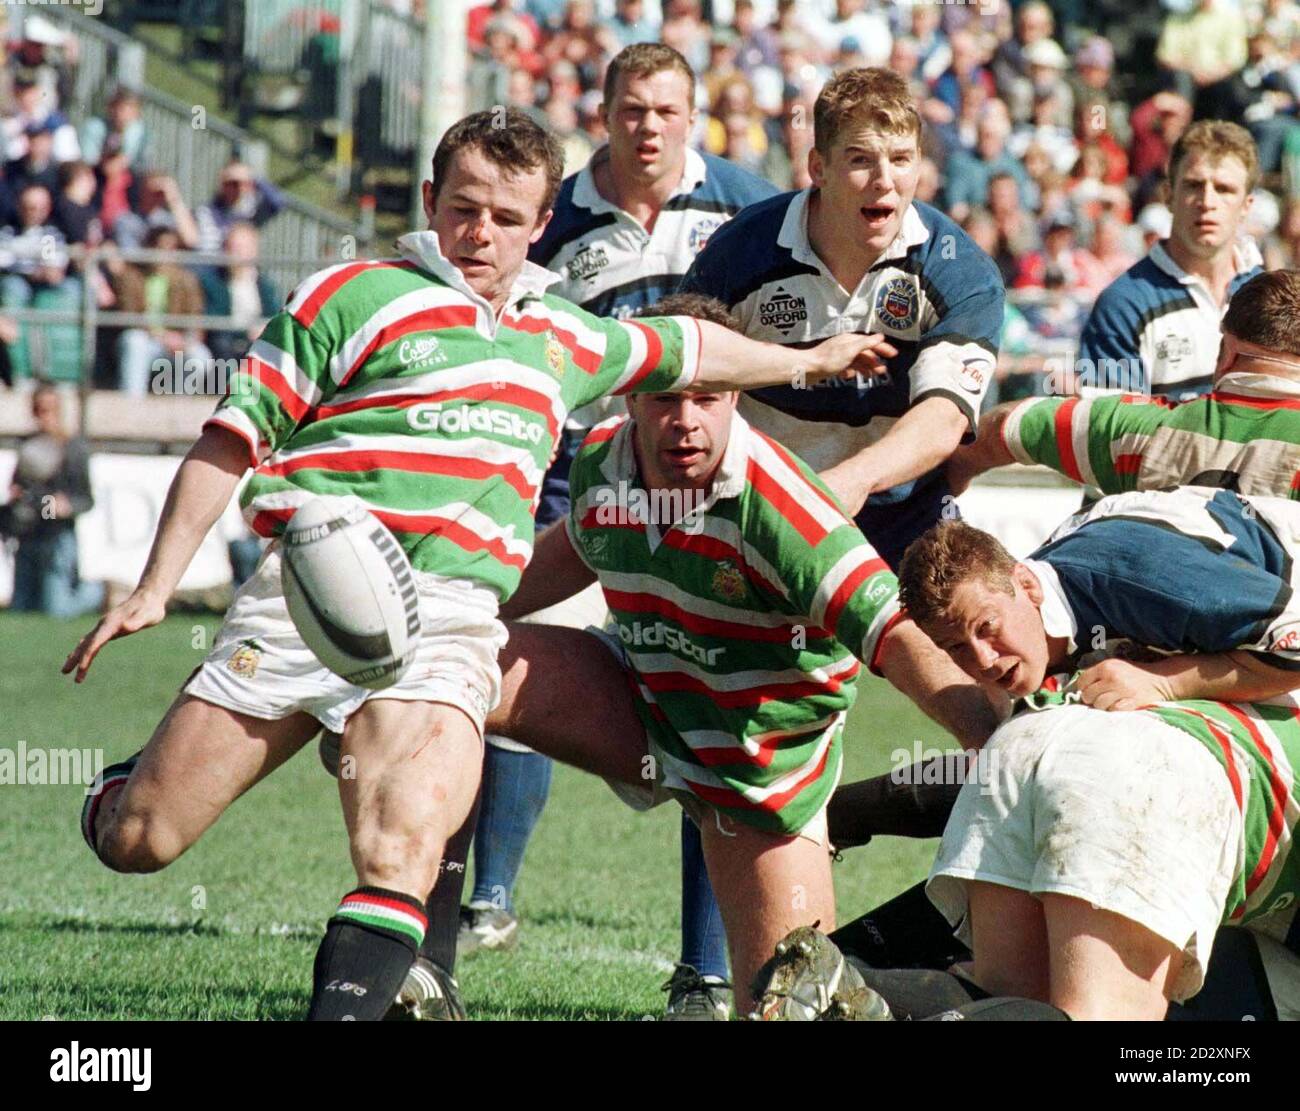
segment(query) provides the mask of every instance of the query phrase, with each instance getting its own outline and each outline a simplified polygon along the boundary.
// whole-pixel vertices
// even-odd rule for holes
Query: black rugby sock
[[[476,796],[473,806],[463,825],[447,842],[435,885],[426,902],[427,929],[418,953],[450,973],[454,972],[461,900],[465,883],[467,858],[477,825],[481,796]]]
[[[307,1018],[312,1021],[374,1021],[382,1019],[393,1002],[417,954],[425,932],[425,921],[422,902],[402,893],[375,887],[361,887],[345,896],[334,916],[330,920],[315,960],[313,994]]]

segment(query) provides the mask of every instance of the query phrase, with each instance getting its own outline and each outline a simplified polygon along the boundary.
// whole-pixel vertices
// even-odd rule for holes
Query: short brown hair
[[[814,143],[824,157],[829,154],[840,131],[850,121],[871,125],[886,133],[913,134],[920,142],[921,120],[907,81],[889,69],[878,67],[860,67],[846,70],[836,75],[823,87],[814,104]]]
[[[910,617],[923,628],[947,615],[956,587],[973,578],[978,578],[989,587],[1011,595],[1014,591],[1011,573],[1017,562],[995,537],[959,520],[941,522],[931,528],[907,548],[899,567],[900,601]]]
[[[1300,271],[1283,269],[1261,273],[1241,286],[1232,297],[1222,323],[1222,330],[1240,340],[1272,350],[1300,356]]]
[[[1258,182],[1260,171],[1257,147],[1250,133],[1238,124],[1221,120],[1201,120],[1191,125],[1176,141],[1169,156],[1168,175],[1170,184],[1174,184],[1180,165],[1188,156],[1204,153],[1217,160],[1231,155],[1241,161],[1247,172],[1246,193],[1252,192]]]
[[[562,149],[554,136],[519,109],[498,107],[477,112],[463,118],[449,128],[438,144],[432,161],[432,186],[436,200],[452,159],[461,149],[473,148],[511,177],[522,171],[531,171],[541,166],[546,173],[547,189],[539,213],[544,213],[552,208],[564,176],[564,157]]]
[[[686,78],[688,86],[688,107],[693,108],[695,104],[696,82],[694,73],[685,57],[671,46],[657,42],[646,42],[629,45],[622,50],[609,62],[604,81],[603,102],[607,108],[612,105],[619,79],[624,76],[645,78],[664,71],[676,71]]]
[[[714,297],[697,293],[673,293],[665,296],[655,303],[638,310],[633,315],[638,317],[657,316],[686,316],[709,321],[739,332],[739,324],[736,318],[722,301]]]

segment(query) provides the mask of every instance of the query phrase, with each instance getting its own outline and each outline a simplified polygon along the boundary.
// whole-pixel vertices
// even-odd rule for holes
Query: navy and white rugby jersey
[[[652,233],[596,190],[593,167],[608,156],[608,147],[598,149],[586,167],[563,182],[554,207],[554,214],[541,239],[530,250],[529,259],[562,275],[550,291],[597,315],[625,317],[673,292],[713,233],[743,207],[774,195],[777,191],[773,185],[725,160],[687,148],[683,180],[657,216]]]
[[[1124,493],[1105,497],[1061,526],[1026,562],[1044,587],[1043,621],[1049,635],[1068,637],[1070,653],[1086,653],[1111,641],[1130,641],[1166,651],[1207,653],[1244,649],[1276,666],[1300,670],[1300,602],[1296,597],[1296,556],[1300,541],[1300,505],[1285,498],[1243,495],[1206,487],[1181,487],[1173,491]]]
[[[549,291],[598,315],[624,318],[674,292],[695,258],[718,228],[746,205],[773,196],[778,191],[770,183],[722,159],[687,148],[682,181],[660,211],[651,232],[597,191],[592,168],[609,155],[605,146],[594,154],[586,167],[563,182],[555,203],[553,216],[541,239],[531,248],[528,259],[562,275]],[[545,477],[536,519],[538,529],[568,514],[568,469],[584,430],[622,409],[621,399],[604,399],[571,413],[557,455]]]
[[[1133,393],[1152,393],[1177,400],[1209,392],[1221,340],[1221,321],[1231,297],[1241,285],[1262,271],[1262,258],[1253,240],[1244,237],[1234,248],[1235,273],[1223,306],[1216,304],[1203,280],[1184,271],[1168,254],[1163,240],[1100,293],[1084,326],[1080,341],[1078,370],[1085,384]]]
[[[916,201],[905,214],[898,237],[867,272],[856,291],[845,291],[814,251],[806,234],[810,190],[783,194],[748,208],[715,235],[685,278],[682,289],[714,295],[734,310],[750,338],[801,347],[843,332],[883,332],[899,350],[884,377],[752,390],[741,400],[741,413],[755,426],[793,450],[818,471],[826,470],[880,439],[903,413],[922,399],[940,395],[952,401],[970,421],[972,431],[995,366],[1004,310],[1003,284],[996,264],[947,216],[930,206]],[[943,473],[940,467],[929,474],[870,497],[868,508],[929,496]]]

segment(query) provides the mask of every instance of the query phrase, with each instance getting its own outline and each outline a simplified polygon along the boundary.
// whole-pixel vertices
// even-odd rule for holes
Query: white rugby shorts
[[[1082,706],[1066,706],[1017,716],[997,730],[987,746],[987,773],[964,784],[946,828],[926,887],[930,899],[970,945],[966,880],[979,880],[1039,895],[1053,893],[1075,897],[1140,924],[1182,950],[1185,963],[1170,992],[1174,1001],[1186,1000],[1200,991],[1214,938],[1242,853],[1242,824],[1227,776],[1218,762],[1195,738],[1146,714],[1102,711]]]
[[[230,710],[271,721],[302,711],[313,716],[327,729],[341,733],[349,716],[370,698],[446,703],[462,710],[474,723],[481,737],[487,715],[500,698],[500,673],[496,658],[506,639],[505,627],[498,619],[495,594],[475,583],[415,572],[422,627],[414,657],[397,684],[378,691],[353,685],[325,667],[306,646],[289,616],[281,585],[280,546],[270,546],[253,576],[237,591],[210,654],[183,688],[185,693]]]

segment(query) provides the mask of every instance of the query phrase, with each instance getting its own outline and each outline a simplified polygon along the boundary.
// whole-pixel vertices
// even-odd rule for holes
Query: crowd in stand
[[[113,91],[102,111],[74,127],[65,111],[79,58],[76,39],[39,15],[28,16],[0,65],[0,374],[13,386],[43,378],[73,383],[83,378],[83,337],[76,323],[24,323],[5,310],[28,308],[77,312],[89,297],[100,310],[160,317],[164,314],[226,316],[237,326],[225,331],[169,327],[162,320],[100,330],[98,383],[137,395],[176,390],[176,375],[158,376],[155,368],[181,360],[184,392],[220,390],[213,360],[239,357],[262,320],[278,307],[279,293],[257,267],[258,229],[283,207],[282,194],[239,161],[223,167],[211,198],[191,209],[172,176],[160,168],[166,156],[152,149],[139,97],[127,88]],[[182,253],[173,262],[132,259],[129,253],[140,249],[237,255],[228,267],[186,261]],[[76,248],[108,248],[101,261],[89,266]]]
[[[1146,47],[1121,58],[1095,27],[1104,5],[1028,0],[1014,4],[898,3],[860,0],[497,0],[470,9],[471,91],[477,104],[509,102],[535,114],[563,136],[572,173],[603,140],[599,111],[604,66],[619,49],[633,42],[663,40],[684,53],[700,76],[697,145],[763,174],[783,189],[805,187],[814,97],[831,72],[850,65],[886,65],[910,81],[928,126],[920,198],[952,213],[998,263],[1011,295],[1003,339],[1004,371],[1041,368],[1043,354],[1069,347],[1097,293],[1168,232],[1170,215],[1163,203],[1163,169],[1173,141],[1197,118],[1227,118],[1247,125],[1259,146],[1264,185],[1255,196],[1250,227],[1270,267],[1300,264],[1300,6],[1292,0],[1163,0],[1127,17],[1148,32]]]

